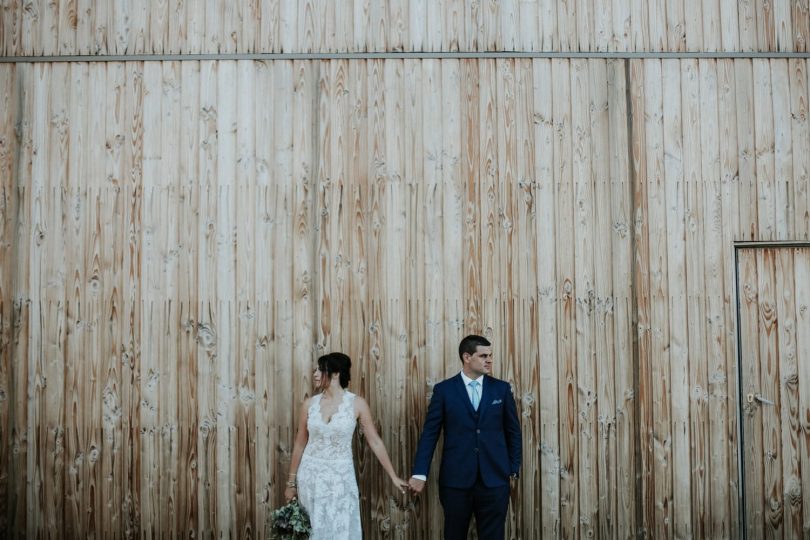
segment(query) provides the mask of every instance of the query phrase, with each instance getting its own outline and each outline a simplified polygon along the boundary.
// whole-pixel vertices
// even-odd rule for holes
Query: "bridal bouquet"
[[[271,515],[271,538],[275,540],[305,540],[309,538],[312,531],[310,520],[306,511],[300,504],[297,499],[292,499],[289,503],[273,511]]]

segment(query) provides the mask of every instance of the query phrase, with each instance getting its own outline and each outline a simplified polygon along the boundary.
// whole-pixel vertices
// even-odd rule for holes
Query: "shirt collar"
[[[483,375],[479,377],[476,379],[472,379],[467,376],[462,370],[460,373],[463,380],[465,386],[470,385],[468,384],[474,380],[478,381],[481,386],[482,389],[483,386],[483,382],[485,377]]]

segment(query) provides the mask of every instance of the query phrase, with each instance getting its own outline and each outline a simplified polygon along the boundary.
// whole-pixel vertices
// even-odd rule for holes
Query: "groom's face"
[[[476,378],[482,375],[491,373],[492,365],[492,356],[491,347],[482,346],[478,345],[476,349],[476,352],[472,355],[465,353],[463,357],[465,369],[469,377]]]

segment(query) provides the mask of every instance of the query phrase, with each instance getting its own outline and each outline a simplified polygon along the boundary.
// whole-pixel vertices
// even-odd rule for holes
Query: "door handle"
[[[755,400],[763,404],[774,405],[776,404],[773,401],[764,397],[760,394],[750,393],[746,395],[748,403],[753,403]]]

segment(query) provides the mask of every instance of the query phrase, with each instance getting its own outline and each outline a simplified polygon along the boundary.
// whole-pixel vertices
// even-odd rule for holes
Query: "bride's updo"
[[[346,354],[338,352],[333,352],[322,356],[318,360],[318,367],[321,372],[325,373],[330,379],[333,374],[339,374],[339,381],[342,388],[346,388],[350,380],[351,359]]]

